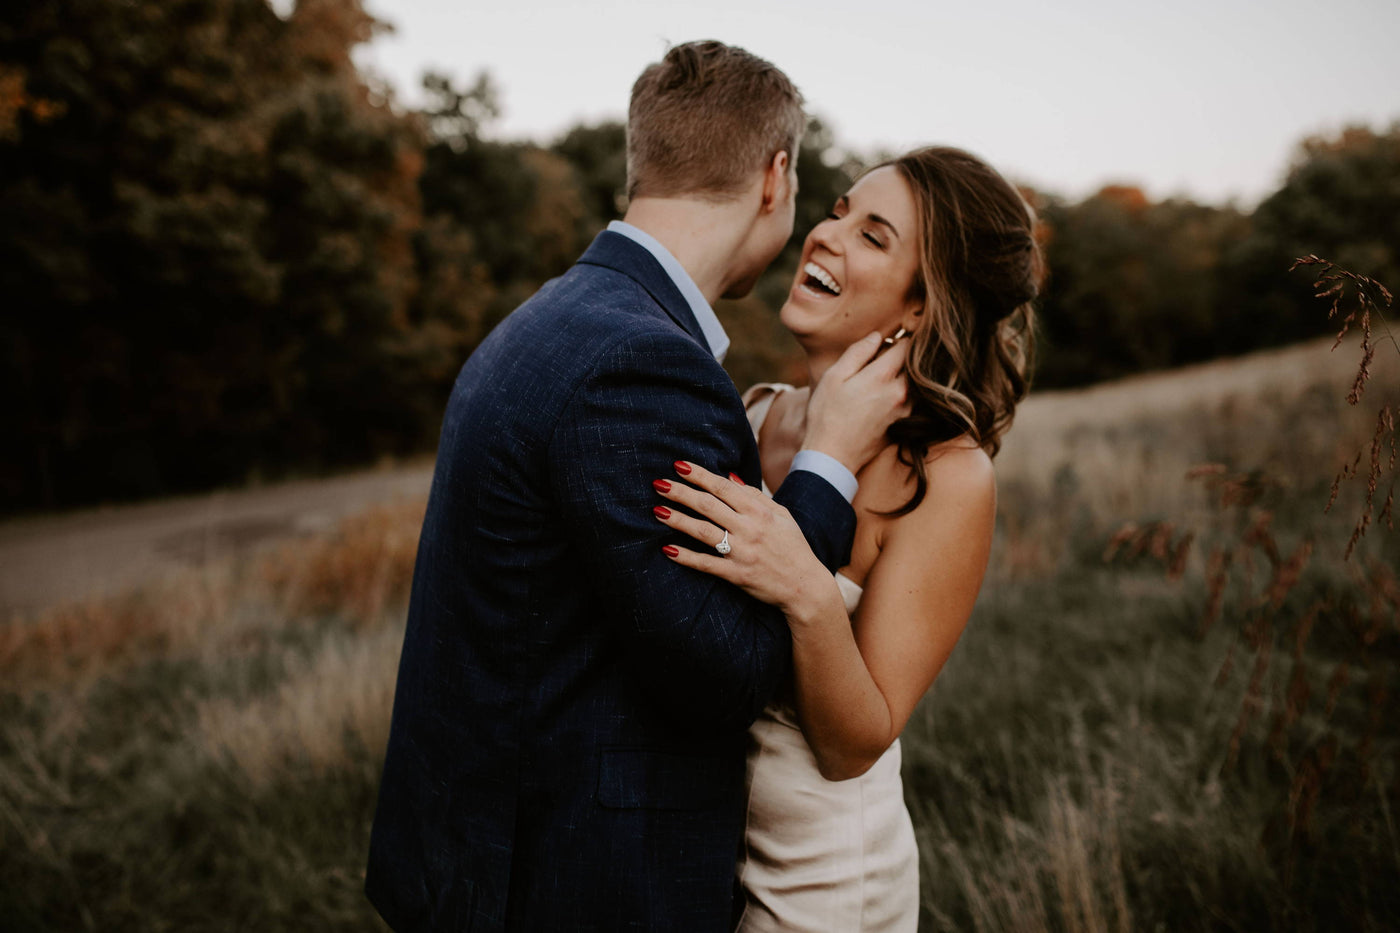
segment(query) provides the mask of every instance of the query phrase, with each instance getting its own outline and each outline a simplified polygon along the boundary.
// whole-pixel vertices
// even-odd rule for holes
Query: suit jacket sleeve
[[[651,508],[661,502],[651,485],[655,478],[676,478],[672,462],[686,458],[722,475],[732,471],[757,486],[759,469],[748,422],[731,382],[695,342],[678,333],[644,333],[624,339],[608,350],[575,391],[552,436],[549,460],[565,527],[601,599],[602,622],[616,625],[637,679],[660,701],[700,729],[746,727],[772,698],[790,669],[790,634],[782,614],[723,581],[676,564],[660,552],[664,543],[694,545],[654,519]],[[816,554],[832,571],[847,564],[855,521],[853,509],[829,483],[814,474],[796,470],[775,496],[795,517]]]

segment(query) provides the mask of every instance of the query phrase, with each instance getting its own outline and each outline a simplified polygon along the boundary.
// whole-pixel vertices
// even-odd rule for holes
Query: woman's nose
[[[840,220],[828,218],[814,226],[811,235],[814,246],[820,246],[828,252],[840,253]]]

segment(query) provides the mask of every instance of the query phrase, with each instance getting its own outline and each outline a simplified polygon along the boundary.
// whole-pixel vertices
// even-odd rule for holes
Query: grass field
[[[906,732],[904,776],[921,849],[925,930],[1391,930],[1400,925],[1400,726],[1393,712],[1400,689],[1400,536],[1375,523],[1348,562],[1341,557],[1360,509],[1365,477],[1345,483],[1331,514],[1323,514],[1335,470],[1371,441],[1378,407],[1400,403],[1400,367],[1382,353],[1361,406],[1345,405],[1355,355],[1318,344],[1080,391],[1035,397],[1025,406],[998,462],[1001,516],[991,570],[967,634]],[[373,509],[319,540],[161,580],[119,599],[59,607],[0,628],[0,923],[6,930],[381,930],[360,888],[422,502]],[[1192,479],[1186,472],[1205,462],[1221,466]]]
[[[1400,369],[1391,358],[1356,408],[1344,404],[1357,357],[1326,342],[1047,398],[1027,407],[1000,461],[1000,536],[973,624],[906,733],[906,791],[920,828],[926,929],[955,930],[1383,930],[1400,925],[1400,855],[1395,812],[1400,806],[1400,726],[1392,712],[1400,680],[1400,536],[1375,525],[1348,562],[1341,559],[1360,510],[1364,479],[1345,484],[1331,514],[1322,515],[1336,469],[1371,442],[1377,408],[1400,397]],[[1135,544],[1147,553],[1105,560],[1106,547],[1127,520],[1140,523]],[[1174,522],[1155,559],[1152,531]],[[1200,464],[1222,464],[1227,471],[1186,478]],[[1211,553],[1235,555],[1225,570]],[[1176,548],[1194,530],[1188,551]]]

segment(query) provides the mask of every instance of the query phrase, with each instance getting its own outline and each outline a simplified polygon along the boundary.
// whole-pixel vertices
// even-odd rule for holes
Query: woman
[[[764,494],[685,462],[676,467],[697,488],[674,482],[666,496],[702,517],[660,507],[656,517],[702,543],[704,550],[666,547],[673,560],[732,582],[784,611],[794,636],[791,695],[770,706],[751,729],[746,841],[737,872],[747,900],[740,930],[915,930],[918,911],[917,851],[900,781],[898,735],[958,641],[974,605],[991,546],[996,501],[992,460],[1026,386],[1032,312],[1043,263],[1033,235],[1033,214],[1013,188],[981,160],[956,149],[927,147],[875,168],[860,178],[805,240],[802,263],[780,317],[802,345],[813,385],[852,342],[876,329],[903,353],[912,412],[889,429],[887,448],[860,472],[856,500],[857,526],[850,563],[833,579],[812,556],[794,522]],[[758,385],[745,396],[760,449],[765,487],[777,487],[803,440],[807,389]]]

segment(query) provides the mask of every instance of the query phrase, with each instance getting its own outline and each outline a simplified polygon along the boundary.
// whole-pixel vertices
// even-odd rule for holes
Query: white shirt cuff
[[[858,489],[858,480],[847,468],[834,458],[817,450],[803,449],[794,456],[790,470],[807,470],[824,479],[842,495],[848,503],[852,503]]]

